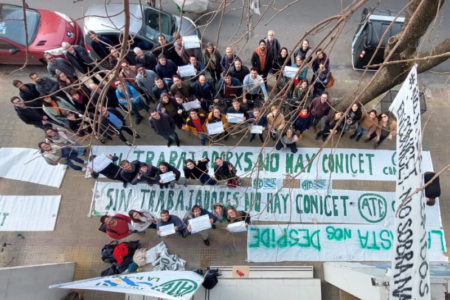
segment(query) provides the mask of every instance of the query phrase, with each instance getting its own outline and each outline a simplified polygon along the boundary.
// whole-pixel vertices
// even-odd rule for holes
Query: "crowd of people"
[[[123,182],[124,187],[138,183],[155,184],[165,188],[197,180],[206,185],[225,184],[232,188],[241,184],[233,165],[219,157],[214,160],[214,175],[208,175],[208,159],[185,160],[183,179],[180,170],[165,161],[154,166],[138,161],[124,160],[118,163],[117,158],[105,155],[91,156],[88,161],[81,158],[87,150],[79,143],[81,139],[94,138],[103,144],[117,137],[128,146],[141,137],[131,123],[132,118],[137,125],[146,118],[154,132],[166,141],[168,147],[181,144],[177,131],[183,130],[197,137],[202,145],[247,134],[251,143],[257,135],[262,145],[272,140],[276,149],[297,152],[297,145],[303,138],[305,131],[314,130],[316,140],[338,135],[343,136],[350,130],[349,138],[359,142],[363,136],[366,143],[374,140],[375,149],[386,139],[392,140],[397,130],[396,121],[387,113],[378,114],[375,110],[367,111],[357,102],[346,113],[336,110],[331,104],[328,90],[334,81],[330,67],[330,57],[320,48],[313,49],[306,38],[292,55],[277,40],[273,31],[269,30],[266,38],[260,40],[247,67],[231,46],[226,47],[223,56],[213,44],[207,43],[203,49],[185,49],[181,36],[174,37],[174,43],[168,42],[163,34],[158,37],[159,46],[152,51],[144,51],[137,46],[121,60],[118,48],[106,37],[89,31],[90,48],[94,50],[98,59],[94,59],[86,49],[78,45],[62,44],[63,58],[46,54],[48,76],[30,73],[30,83],[13,80],[13,86],[17,88],[19,95],[10,99],[21,121],[44,130],[45,138],[38,146],[42,155],[49,164],[63,163],[75,170],[88,171],[95,177],[101,174],[111,179]],[[191,230],[187,219],[209,214],[211,222],[244,220],[248,224],[250,219],[247,213],[237,211],[232,207],[214,207],[213,213],[196,206],[182,220],[166,211],[162,212],[159,220],[148,212],[131,211],[129,216],[118,215],[102,217],[107,235],[119,239],[133,232],[173,223],[178,233],[187,236]],[[276,78],[276,84],[269,89],[268,77]],[[181,72],[183,66],[189,66],[193,73]],[[285,72],[287,66],[296,71],[293,76]],[[202,233],[202,239],[209,245],[208,234]]]

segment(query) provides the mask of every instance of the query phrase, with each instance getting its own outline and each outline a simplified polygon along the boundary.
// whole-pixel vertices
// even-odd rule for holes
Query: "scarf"
[[[305,115],[304,113],[303,115],[301,111],[299,114],[299,117],[304,118],[308,118],[310,114],[310,112],[309,112]]]
[[[54,100],[52,100],[50,106],[51,104],[51,107],[55,110],[58,115],[64,115],[66,114],[64,109],[60,108]]]
[[[259,47],[255,51],[258,56],[259,56],[260,66],[261,71],[263,71],[265,68],[265,66],[267,58],[268,48],[266,47],[264,52],[263,53]]]

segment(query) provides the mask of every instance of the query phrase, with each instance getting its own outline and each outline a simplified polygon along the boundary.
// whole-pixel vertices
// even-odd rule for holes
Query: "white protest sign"
[[[201,108],[201,105],[198,99],[194,99],[196,100],[185,102],[183,102],[182,105],[185,110],[188,111],[195,109]]]
[[[231,123],[242,123],[244,120],[244,114],[242,113],[227,113],[226,116],[228,122]]]
[[[330,225],[296,224],[280,224],[276,225],[249,225],[247,239],[247,257],[249,262],[311,261],[390,261],[395,251],[394,244],[393,228],[388,228],[378,225],[358,225],[334,224]],[[444,232],[438,228],[429,228],[426,238],[430,243],[429,247],[430,261],[447,261]]]
[[[297,73],[299,69],[298,67],[285,66],[284,69],[283,75],[286,77],[291,78],[295,77],[295,76]]]
[[[61,164],[55,165],[51,165],[47,163],[38,150],[29,148],[0,148],[0,177],[46,185],[59,188],[60,186],[66,171],[66,166]]]
[[[192,36],[184,36],[182,37],[183,45],[184,49],[187,49],[200,48],[200,42],[199,38],[195,35],[190,35]]]
[[[191,233],[194,234],[199,232],[202,231],[210,229],[212,227],[210,221],[209,217],[206,213],[206,215],[200,216],[189,220],[189,224],[191,225]]]
[[[315,148],[298,148],[298,153],[278,152],[274,148],[246,147],[231,147],[211,146],[204,148],[197,146],[184,146],[180,148],[168,148],[164,146],[137,146],[132,149],[127,146],[91,146],[94,154],[101,153],[119,156],[119,161],[126,159],[131,161],[136,159],[151,165],[157,165],[162,161],[167,161],[178,169],[182,169],[187,158],[195,161],[203,157],[209,158],[212,163],[219,156],[233,164],[237,171],[237,175],[241,177],[255,177],[258,172],[260,177],[273,178],[284,177],[288,175],[293,176],[300,173],[297,179],[328,178],[335,180],[360,180],[395,181],[397,169],[395,151],[387,150],[359,149],[324,149],[314,161],[308,165],[319,149]],[[422,158],[423,169],[429,171],[433,170],[430,153],[424,150]],[[213,171],[213,164],[209,163],[210,175]]]
[[[195,71],[193,65],[189,64],[187,65],[179,66],[178,68],[180,77],[188,77],[197,75],[195,73]]]
[[[415,194],[415,190],[423,185],[421,120],[419,90],[417,80],[417,65],[415,65],[408,75],[389,109],[397,117],[397,127],[396,148],[398,155],[398,169],[396,185],[396,206],[399,214],[395,217],[394,234],[394,252],[392,256],[392,275],[390,283],[390,299],[430,299],[430,279],[427,249],[427,242],[426,219],[431,216],[426,216],[425,203],[423,191]],[[434,255],[430,252],[430,258]]]
[[[204,280],[203,276],[191,271],[155,271],[151,272],[131,273],[128,274],[100,277],[52,285],[48,288],[80,289],[95,290],[120,293],[124,293],[151,296],[157,298],[180,300],[184,300],[191,299]]]
[[[159,176],[162,181],[162,183],[167,183],[175,180],[176,179],[175,174],[171,171],[164,173],[160,173]]]
[[[171,235],[176,233],[175,228],[173,222],[172,224],[164,225],[159,227],[160,234],[159,234],[161,237]]]
[[[44,196],[12,196],[0,195],[0,231],[53,231],[56,223],[61,197],[60,195]]]
[[[221,122],[213,122],[215,123],[210,123],[206,124],[207,129],[208,133],[208,135],[213,135],[223,133],[224,131],[223,123]]]
[[[238,221],[240,222],[235,222],[227,225],[227,230],[230,232],[243,232],[247,231],[247,227],[245,221]]]
[[[250,133],[251,132],[253,134],[262,134],[263,132],[263,126],[257,125],[252,125]]]
[[[387,192],[343,190],[334,189],[329,191],[322,188],[315,188],[313,183],[315,179],[303,180],[302,189],[257,189],[245,187],[238,187],[231,189],[225,186],[211,186],[207,189],[198,185],[191,185],[162,189],[157,185],[150,186],[143,184],[131,186],[124,189],[121,182],[97,182],[94,188],[92,208],[91,214],[100,216],[106,213],[127,212],[132,209],[139,210],[147,210],[158,216],[162,210],[167,209],[172,214],[182,217],[196,204],[212,212],[214,203],[221,203],[234,206],[239,211],[245,211],[249,213],[253,221],[259,221],[305,223],[344,223],[389,225],[393,223],[395,200],[395,194]],[[439,205],[438,201],[435,206],[427,206],[427,227],[442,227]],[[266,182],[277,185],[277,178],[265,178],[257,184],[261,185]]]

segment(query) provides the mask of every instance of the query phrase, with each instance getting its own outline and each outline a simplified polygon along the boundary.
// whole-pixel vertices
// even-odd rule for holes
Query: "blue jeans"
[[[217,184],[217,181],[213,179],[207,174],[203,174],[199,179],[202,184],[215,185]]]
[[[358,122],[357,127],[354,133],[353,134],[354,136],[358,136],[358,135],[362,136],[368,133],[369,131],[370,130],[363,129],[360,125]]]
[[[177,133],[175,131],[171,134],[166,136],[164,135],[159,135],[162,137],[168,142],[172,142],[173,139],[176,143],[179,143],[179,139]]]
[[[66,158],[66,160],[65,164],[69,166],[71,168],[75,170],[81,171],[82,169],[83,168],[79,166],[74,164],[71,160],[73,160],[81,164],[84,164],[84,160],[78,157],[78,153],[77,151],[73,149],[68,147],[64,147],[63,149],[62,147],[62,157],[65,158]]]
[[[201,145],[205,145],[206,143],[206,134],[204,133],[199,133],[199,137],[201,142]]]

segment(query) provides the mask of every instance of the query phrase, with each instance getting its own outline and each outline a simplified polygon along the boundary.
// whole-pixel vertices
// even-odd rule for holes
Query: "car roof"
[[[114,3],[112,4],[92,4],[85,13],[84,24],[85,33],[90,30],[91,30],[97,33],[102,32],[116,32],[122,30],[124,26],[124,14],[123,10],[124,8],[123,4]],[[142,10],[140,5],[136,4],[129,4],[130,14],[130,25],[129,34],[137,34],[142,27]],[[144,5],[142,8],[146,8]],[[110,16],[109,18],[105,16]]]

